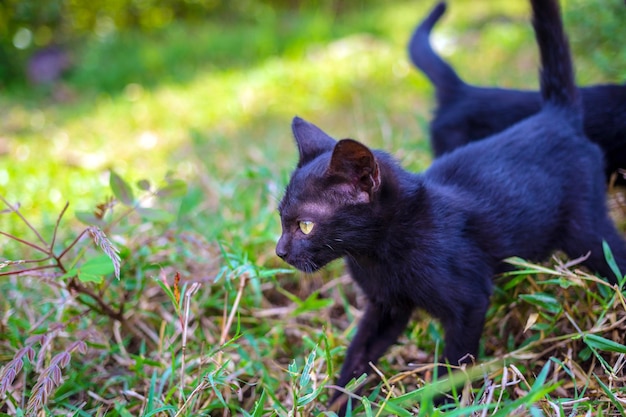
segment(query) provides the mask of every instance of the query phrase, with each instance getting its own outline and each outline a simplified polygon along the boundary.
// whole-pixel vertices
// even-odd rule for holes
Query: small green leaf
[[[299,384],[301,388],[307,388],[311,380],[311,372],[315,361],[317,345],[308,356],[301,375]]]
[[[297,365],[295,359],[288,365],[288,372],[293,376],[291,377],[296,377],[298,373],[298,370]]]
[[[198,207],[203,200],[205,196],[203,192],[200,188],[194,187],[187,193],[181,201],[181,203],[179,211],[179,215],[183,216],[188,214]]]
[[[95,257],[88,260],[81,266],[78,268],[80,273],[86,274],[101,275],[107,275],[113,273],[115,269],[113,264],[110,258],[106,255],[102,255]]]
[[[163,223],[169,223],[174,222],[175,218],[173,214],[167,211],[160,209],[149,208],[143,207],[136,208],[136,212],[145,220],[152,222]]]
[[[254,408],[252,412],[252,416],[255,417],[261,417],[264,415],[264,411],[263,407],[265,402],[266,393],[265,389],[263,389],[260,396],[256,402]]]
[[[92,212],[80,211],[79,212],[75,212],[75,217],[81,222],[87,225],[102,225],[104,222],[100,219],[95,216]]]
[[[158,408],[156,408],[147,413],[142,416],[144,417],[151,417],[157,415],[174,415],[175,413],[178,409],[176,407],[169,405],[165,405],[167,406],[162,406]],[[166,411],[170,411],[172,413],[165,413]]]
[[[396,405],[390,402],[386,402],[382,404],[382,409],[387,413],[401,417],[409,417],[413,416],[413,414],[407,410]]]
[[[79,271],[77,276],[80,281],[85,283],[92,282],[98,284],[99,284],[103,282],[103,278],[101,275],[97,275],[85,273],[83,273]]]
[[[148,392],[146,409],[150,410],[152,407],[155,400],[154,397],[155,397],[156,385],[157,376],[156,371],[153,371],[151,379],[150,387]]]
[[[583,361],[587,361],[591,357],[593,352],[589,346],[587,346],[580,350],[578,354],[579,358]]]
[[[297,403],[298,407],[301,407],[308,404],[313,401],[319,396],[322,391],[326,389],[326,385],[321,385],[316,388],[316,389],[309,393],[298,397]]]
[[[622,281],[623,277],[624,277],[620,271],[612,252],[607,242],[603,240],[603,250],[605,258],[611,269],[618,279],[618,282]],[[610,278],[609,276],[605,278]]]
[[[618,410],[622,416],[625,415],[625,410],[619,399],[615,397],[615,396],[611,389],[602,382],[595,373],[593,375],[596,380],[599,384],[601,388],[607,396],[611,402]]]
[[[361,402],[365,410],[365,413],[366,417],[372,417],[374,416],[370,401],[367,397],[363,396],[361,399]]]
[[[115,197],[125,205],[130,206],[134,204],[134,197],[133,192],[130,186],[117,174],[111,170],[110,173],[110,186]]]
[[[562,307],[558,300],[553,296],[548,294],[542,293],[537,293],[535,294],[524,294],[520,295],[521,299],[534,305],[541,309],[545,310],[553,314],[557,314],[562,311]]]
[[[143,179],[137,182],[137,187],[142,190],[145,191],[149,191],[151,187],[151,185],[149,181],[145,179]]]
[[[551,366],[551,362],[546,362],[536,379],[532,386],[531,392],[533,390],[542,388],[545,384],[545,382]]]
[[[158,190],[157,195],[160,197],[181,197],[187,195],[187,185],[185,181],[177,179],[168,180],[168,184]]]
[[[114,408],[117,413],[122,417],[133,417],[133,414],[128,411],[121,403],[115,403]]]
[[[213,392],[216,396],[218,400],[224,407],[228,407],[226,402],[223,396],[221,391],[217,388],[219,384],[215,381],[213,374],[208,374],[207,377]]]
[[[76,268],[72,268],[60,277],[60,279],[64,279],[71,278],[77,275],[78,271]]]
[[[505,262],[524,269],[523,271],[511,271],[515,274],[520,273],[534,274],[538,274],[542,273],[552,275],[559,275],[558,271],[546,267],[541,265],[537,265],[527,261],[521,258],[515,257],[505,259]]]
[[[172,303],[176,306],[177,304],[176,298],[173,292],[170,287],[169,287],[160,279],[155,277],[154,279],[155,281],[167,295]]]
[[[534,330],[539,331],[549,331],[550,328],[551,330],[554,326],[549,323],[537,323],[530,327]]]
[[[315,291],[304,300],[301,300],[296,297],[295,296],[294,300],[299,306],[291,313],[295,316],[299,315],[305,312],[320,310],[328,307],[334,303],[333,299],[323,298],[319,298],[319,291]]]
[[[593,334],[587,334],[582,338],[588,346],[592,348],[598,349],[603,351],[607,351],[621,353],[626,353],[626,346],[621,344],[597,335]]]
[[[163,290],[170,300],[177,314],[180,315],[181,305],[181,303],[178,303],[175,295],[171,288],[164,282],[159,278],[153,278],[156,282],[161,288]]]

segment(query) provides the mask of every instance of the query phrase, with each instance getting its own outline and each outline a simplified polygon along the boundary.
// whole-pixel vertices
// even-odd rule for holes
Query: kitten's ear
[[[323,153],[332,150],[337,142],[315,125],[304,120],[298,117],[294,117],[292,124],[292,131],[298,146],[300,159],[298,165],[300,167],[313,159]]]
[[[338,141],[334,148],[329,168],[329,174],[340,176],[346,180],[359,191],[365,192],[369,195],[370,201],[373,194],[380,186],[381,181],[379,168],[375,157],[369,148],[362,144],[352,139],[345,139]]]

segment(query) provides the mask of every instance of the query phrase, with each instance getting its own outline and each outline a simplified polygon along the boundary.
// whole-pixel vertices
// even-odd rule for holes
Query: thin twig
[[[48,254],[50,253],[48,249],[43,248],[35,244],[22,239],[8,233],[1,231],[0,230],[0,234],[1,234],[13,240],[17,241],[30,247],[38,251],[43,253]]]
[[[0,276],[17,275],[40,270],[53,268],[57,268],[57,265],[52,264],[50,265],[46,265],[15,271],[11,271],[0,273]]]
[[[88,227],[82,231],[70,244],[60,255],[56,256],[56,259],[59,260],[70,250],[78,243],[83,236],[83,235],[89,231]]]
[[[226,310],[227,312],[227,303],[225,300],[224,306],[223,319],[224,327],[223,325],[219,343],[222,347],[226,342],[227,337],[235,315],[246,283],[247,277],[247,273],[245,273],[240,276],[240,283],[237,294],[230,313],[227,318]],[[221,364],[222,360],[222,354],[224,353],[220,350],[217,355],[217,362]],[[227,297],[227,294],[224,295]]]
[[[225,326],[223,327],[222,332],[220,339],[220,345],[223,345],[226,341],[229,331],[231,327],[240,302],[247,279],[247,273],[245,273],[240,276],[240,283],[236,297],[229,315]]]
[[[58,228],[60,224],[62,218],[66,211],[69,206],[69,202],[68,200],[63,208],[60,213],[55,224],[55,225],[52,238],[50,245],[50,252],[54,252],[54,247],[57,235]]]
[[[17,208],[13,207],[1,194],[0,196],[0,200],[2,200],[11,210],[13,212],[26,224],[28,228],[32,230],[40,241],[42,243],[46,246],[46,242],[40,234],[20,212]]]
[[[200,392],[205,390],[209,385],[204,379],[191,393],[188,398],[175,415],[175,417],[180,417],[185,410],[188,406],[192,399]]]
[[[0,268],[6,266],[15,265],[28,264],[35,263],[39,263],[47,261],[53,258],[54,257],[50,256],[50,255],[46,257],[41,259],[31,259],[27,260],[9,261],[11,260],[0,261]]]
[[[186,358],[187,336],[188,324],[189,320],[190,304],[191,298],[194,293],[200,288],[200,283],[196,282],[191,285],[191,286],[186,292],[184,296],[185,301],[184,308],[184,316],[182,334],[182,347],[181,358],[180,381],[180,398],[179,400],[182,404],[184,400],[184,388],[185,362]]]
[[[349,390],[344,387],[336,385],[328,384],[324,388],[335,390],[340,392],[345,395],[338,398],[329,406],[328,411],[338,411],[343,405],[347,403],[349,397],[361,401],[362,397]],[[362,384],[355,388],[356,389],[360,388],[365,384]]]

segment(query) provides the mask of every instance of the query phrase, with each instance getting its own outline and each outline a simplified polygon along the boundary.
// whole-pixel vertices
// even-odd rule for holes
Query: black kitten
[[[626,247],[607,215],[601,150],[584,136],[579,102],[566,38],[563,32],[557,0],[533,0],[534,24],[542,61],[541,84],[543,103],[541,111],[496,136],[469,144],[439,158],[421,175],[407,172],[389,155],[350,139],[337,141],[312,124],[295,117],[292,126],[299,151],[299,161],[279,206],[283,230],[275,252],[287,262],[305,272],[315,271],[336,258],[344,257],[352,277],[367,296],[368,306],[350,345],[337,384],[344,387],[351,379],[370,372],[369,362],[375,362],[404,330],[414,309],[423,309],[441,321],[445,332],[444,359],[454,365],[476,355],[492,288],[492,278],[505,258],[517,256],[532,260],[543,260],[558,248],[574,258],[590,253],[584,264],[613,283],[617,282],[603,255],[602,240],[609,242],[621,271],[626,271]]]
[[[440,156],[469,142],[484,138],[499,132],[541,110],[541,97],[540,92],[478,87],[464,83],[449,64],[444,61],[433,51],[429,38],[432,28],[445,12],[445,3],[439,3],[416,29],[409,43],[409,54],[412,61],[432,82],[436,90],[437,108],[430,126],[431,144],[435,156]],[[626,85],[599,85],[580,89],[584,111],[584,129],[587,136],[602,148],[606,160],[605,172],[607,180],[620,168],[626,168]]]

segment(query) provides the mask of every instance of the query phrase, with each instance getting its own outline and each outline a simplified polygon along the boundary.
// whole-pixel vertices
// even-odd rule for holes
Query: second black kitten
[[[430,126],[431,146],[436,157],[440,156],[472,141],[482,139],[499,132],[541,110],[541,96],[539,92],[489,87],[480,87],[467,84],[458,75],[451,66],[435,53],[430,43],[430,34],[434,26],[444,13],[446,8],[445,2],[441,2],[435,6],[430,13],[415,30],[408,46],[409,55],[413,64],[425,74],[435,87],[437,106]],[[580,88],[584,112],[584,129],[588,138],[600,145],[605,157],[605,173],[607,180],[621,168],[626,170],[626,85],[607,84]],[[619,175],[620,183],[626,183]]]

